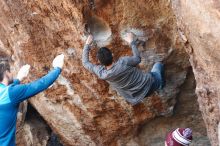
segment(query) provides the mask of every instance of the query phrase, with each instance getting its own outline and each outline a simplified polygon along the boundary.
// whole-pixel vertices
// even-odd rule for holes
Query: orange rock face
[[[176,101],[176,96],[179,92],[179,88],[185,80],[188,69],[190,67],[189,58],[185,50],[186,46],[181,40],[176,22],[180,22],[182,18],[177,17],[177,21],[173,11],[180,15],[184,14],[182,11],[176,12],[178,8],[184,9],[184,5],[178,5],[178,1],[173,0],[174,6],[172,10],[170,1],[164,0],[96,0],[57,0],[43,1],[39,0],[31,1],[24,1],[20,0],[12,1],[0,0],[1,12],[0,23],[1,27],[0,32],[0,48],[12,56],[13,61],[16,68],[25,63],[29,63],[32,67],[29,80],[33,80],[45,74],[51,67],[51,63],[53,59],[58,53],[65,53],[65,65],[61,76],[53,86],[46,91],[31,99],[31,103],[46,121],[49,125],[59,136],[63,144],[68,145],[118,145],[123,144],[136,134],[138,126],[160,115],[171,115]],[[166,86],[163,91],[153,95],[138,105],[133,107],[124,101],[125,100],[112,90],[105,81],[100,80],[95,76],[83,68],[81,61],[82,49],[84,41],[87,35],[91,33],[95,36],[96,46],[92,51],[90,57],[93,63],[97,63],[95,56],[98,47],[103,46],[108,46],[113,52],[116,61],[120,56],[131,55],[131,49],[122,40],[124,33],[128,31],[134,32],[143,43],[138,47],[141,52],[142,60],[140,67],[143,71],[149,71],[155,61],[161,60],[165,63],[166,71]],[[217,116],[217,98],[205,98],[208,97],[218,97],[217,88],[211,88],[218,83],[216,78],[212,78],[211,73],[217,77],[217,72],[214,63],[211,65],[205,64],[199,54],[200,50],[203,54],[206,50],[203,45],[201,38],[194,38],[194,35],[190,34],[189,35],[193,49],[198,45],[197,52],[190,53],[192,57],[192,63],[198,84],[197,87],[204,85],[208,85],[205,92],[200,95],[200,88],[197,89],[200,101],[200,105],[209,130],[214,141],[216,141],[216,133],[211,129],[215,120],[209,123],[206,112],[209,110],[213,112],[213,116]],[[199,28],[194,28],[195,37],[199,37]],[[185,28],[187,33],[191,28],[194,22],[189,22],[192,23]],[[217,57],[207,55],[214,60],[212,61],[217,63]],[[206,39],[213,37],[217,39],[217,37],[208,35]],[[204,105],[209,101],[211,102],[210,106]],[[209,48],[209,54],[214,50]],[[213,70],[207,70],[209,65]],[[191,20],[184,17],[186,21]],[[213,110],[209,108],[212,104]],[[214,41],[209,43],[214,45]]]
[[[219,107],[220,109],[219,86],[220,74],[219,59],[220,49],[219,51],[220,42],[219,44],[220,35],[220,31],[219,21],[220,23],[219,14],[219,2],[214,0],[207,1],[203,0],[188,1],[178,0],[174,0],[172,4],[173,4],[174,13],[176,14],[178,22],[179,27],[184,31],[186,36],[188,40],[188,52],[190,56],[190,61],[192,65],[196,80],[197,84],[196,91],[198,98],[198,100],[207,129],[208,134],[211,142],[213,146],[218,146],[220,143],[219,134],[220,136],[219,129],[220,114]]]

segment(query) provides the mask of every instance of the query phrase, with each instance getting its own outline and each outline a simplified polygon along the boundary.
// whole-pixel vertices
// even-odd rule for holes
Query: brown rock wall
[[[220,45],[219,40],[220,36],[219,32],[220,28],[218,24],[220,23],[219,14],[219,2],[214,0],[207,1],[203,0],[189,1],[175,0],[172,2],[172,6],[177,17],[177,21],[178,25],[188,39],[188,51],[190,56],[190,60],[197,83],[196,92],[198,96],[198,100],[199,104],[207,129],[208,134],[210,139],[213,146],[219,146],[218,131],[218,127],[220,118],[219,103],[219,81],[220,77],[219,70],[219,52],[220,54],[219,45]]]
[[[35,79],[46,73],[51,67],[52,59],[61,52],[65,54],[65,65],[61,76],[58,80],[51,88],[35,97],[30,100],[31,103],[43,117],[54,131],[58,134],[65,145],[118,145],[125,143],[131,137],[137,134],[138,125],[144,123],[149,120],[161,115],[171,115],[176,101],[176,96],[179,92],[179,88],[185,80],[189,65],[189,58],[185,50],[185,46],[180,40],[176,24],[176,19],[170,5],[170,1],[164,0],[98,0],[55,0],[45,1],[37,0],[26,1],[18,0],[14,1],[10,0],[0,0],[0,11],[1,15],[0,20],[0,48],[12,56],[16,70],[22,64],[27,63],[32,66],[31,73],[29,80]],[[132,54],[129,48],[122,40],[123,34],[128,30],[132,30],[140,39],[144,41],[148,40],[146,44],[138,46],[141,52],[142,60],[140,67],[143,71],[148,71],[152,66],[155,61],[163,60],[166,67],[166,75],[167,81],[166,88],[161,92],[150,97],[142,103],[133,107],[125,102],[124,99],[111,90],[107,83],[98,79],[82,67],[81,60],[82,49],[85,37],[88,33],[92,33],[95,37],[97,48],[92,50],[91,57],[92,61],[96,63],[95,52],[99,46],[107,45],[113,51],[115,59],[121,56]],[[215,91],[213,95],[218,94]]]

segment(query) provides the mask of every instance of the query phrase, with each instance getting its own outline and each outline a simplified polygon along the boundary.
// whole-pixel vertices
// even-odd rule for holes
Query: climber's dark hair
[[[7,58],[0,58],[0,82],[3,80],[5,72],[8,71],[10,72],[10,68],[9,59]]]
[[[101,47],[98,51],[97,54],[97,58],[101,64],[107,66],[112,64],[113,58],[112,53],[109,49],[105,47]]]

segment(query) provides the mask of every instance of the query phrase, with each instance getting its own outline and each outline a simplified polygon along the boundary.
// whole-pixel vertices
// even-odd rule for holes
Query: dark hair
[[[6,58],[0,58],[0,81],[2,81],[4,77],[4,73],[7,71],[11,71],[10,70],[9,60]]]
[[[113,58],[112,53],[109,49],[105,47],[101,47],[98,51],[97,53],[97,57],[100,63],[103,65],[107,66],[112,64],[112,62]]]

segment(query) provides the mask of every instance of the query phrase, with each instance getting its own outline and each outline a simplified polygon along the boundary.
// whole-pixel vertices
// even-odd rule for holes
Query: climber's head
[[[7,58],[1,58],[0,61],[0,82],[5,82],[3,83],[9,84],[13,82],[13,76],[11,72],[10,73],[10,68],[9,59]]]
[[[97,57],[99,61],[102,65],[107,66],[111,65],[113,61],[113,57],[112,53],[109,49],[105,47],[101,47],[98,51],[97,53]]]

